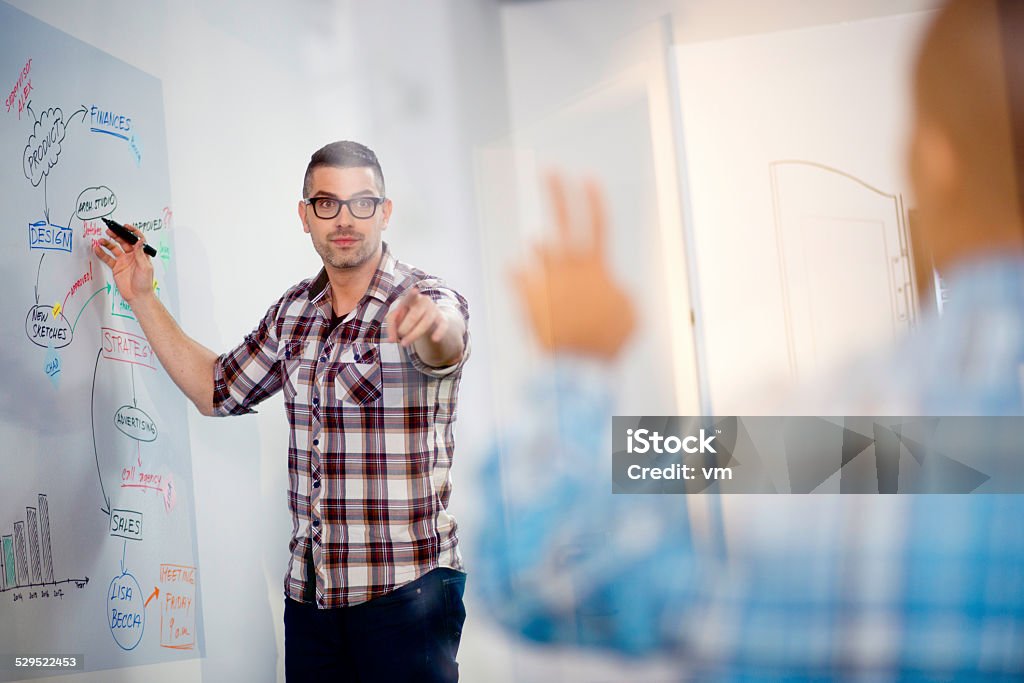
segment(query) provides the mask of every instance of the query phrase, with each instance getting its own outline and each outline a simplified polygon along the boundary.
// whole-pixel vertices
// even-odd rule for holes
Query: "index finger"
[[[117,245],[122,252],[129,252],[133,247],[125,240],[111,229],[107,227],[106,234],[112,243]]]
[[[406,289],[406,290],[399,299],[397,303],[398,306],[409,306],[418,297],[422,295],[421,291],[418,283],[414,283]]]
[[[122,226],[138,238],[136,245],[129,244],[129,242],[121,236],[115,232],[108,226],[106,233],[125,251],[129,251],[135,246],[146,241],[142,231],[129,224],[126,224]]]
[[[138,240],[137,245],[141,247],[142,244],[146,243],[146,237],[142,230],[137,228],[130,224],[125,224],[124,227],[131,232],[137,236]]]
[[[588,179],[585,183],[585,191],[591,222],[591,246],[593,251],[598,254],[604,254],[607,235],[607,217],[603,194],[599,185],[594,179]]]
[[[572,240],[572,232],[567,200],[564,183],[560,174],[551,171],[546,177],[546,183],[550,200],[555,217],[557,241],[563,247],[568,248]]]

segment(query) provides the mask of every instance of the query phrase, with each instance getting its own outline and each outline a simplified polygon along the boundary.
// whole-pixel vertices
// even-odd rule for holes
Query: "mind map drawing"
[[[0,312],[9,332],[0,359],[5,375],[0,436],[0,638],[3,654],[62,652],[83,654],[86,670],[101,670],[202,656],[203,644],[191,466],[184,399],[170,381],[107,269],[92,253],[92,243],[105,235],[104,216],[137,226],[156,249],[154,292],[175,313],[177,305],[172,201],[170,197],[160,81],[0,2],[0,22],[5,28],[0,50],[0,86],[8,92],[0,117],[0,179],[6,199],[0,210],[4,293]],[[0,682],[30,674],[0,671]]]

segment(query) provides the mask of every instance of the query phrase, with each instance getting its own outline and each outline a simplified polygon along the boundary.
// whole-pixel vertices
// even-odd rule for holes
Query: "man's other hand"
[[[564,183],[558,175],[550,175],[547,182],[557,230],[554,239],[536,246],[534,259],[513,272],[514,285],[527,313],[530,325],[542,347],[550,352],[565,351],[611,360],[621,351],[635,328],[635,308],[629,297],[614,279],[604,259],[607,224],[602,192],[594,182],[584,184],[588,214],[586,224],[576,227],[571,221]]]

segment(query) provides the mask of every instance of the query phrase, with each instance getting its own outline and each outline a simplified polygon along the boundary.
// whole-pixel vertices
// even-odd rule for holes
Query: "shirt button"
[[[313,446],[318,446],[319,444],[319,439],[314,439],[312,442]]]
[[[320,483],[319,481],[315,481],[313,484],[313,488],[317,489],[320,488]]]
[[[318,519],[314,519],[313,522],[312,521],[314,527],[319,527],[320,525],[320,520]]]
[[[320,362],[322,363],[326,363],[328,359],[326,355],[324,355],[320,357]]]
[[[314,395],[312,399],[312,403],[316,406],[319,402],[319,397],[316,395]]]

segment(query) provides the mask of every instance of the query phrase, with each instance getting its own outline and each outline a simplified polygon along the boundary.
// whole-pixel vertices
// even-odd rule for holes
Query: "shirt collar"
[[[368,287],[366,295],[385,303],[388,301],[395,287],[395,271],[397,260],[390,251],[386,242],[382,242],[382,255],[380,263]]]
[[[364,295],[386,303],[395,287],[395,271],[397,260],[390,251],[387,243],[382,241],[382,253],[380,262]],[[320,272],[311,282],[308,288],[308,298],[312,304],[317,305],[325,301],[329,301],[329,279],[325,268],[321,268]]]

